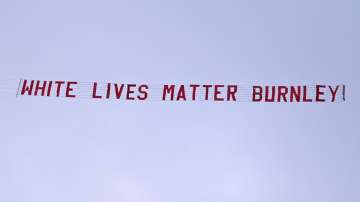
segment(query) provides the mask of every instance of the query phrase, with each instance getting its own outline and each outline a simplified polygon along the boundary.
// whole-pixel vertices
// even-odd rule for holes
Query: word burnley
[[[66,81],[45,81],[20,79],[17,96],[38,96],[76,98],[87,98],[100,100],[109,99],[136,101],[156,100],[161,101],[201,101],[224,102],[249,101],[250,102],[293,102],[297,103],[304,102],[336,102],[345,101],[345,85],[327,85],[323,84],[313,85],[261,85],[243,86],[234,84],[230,85],[210,84],[190,84],[186,85],[180,84],[164,84],[160,85],[138,84],[110,83],[88,82]]]

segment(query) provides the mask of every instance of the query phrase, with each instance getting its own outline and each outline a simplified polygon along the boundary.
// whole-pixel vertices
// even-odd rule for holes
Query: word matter
[[[133,101],[176,101],[180,102],[187,101],[238,102],[271,102],[284,103],[288,102],[292,103],[325,102],[338,102],[345,101],[345,85],[327,85],[323,84],[311,85],[259,85],[245,86],[234,84],[229,85],[217,84],[170,84],[152,85],[143,83],[139,84],[130,84],[107,82],[109,83],[89,82],[67,81],[58,81],[44,80],[46,81],[21,79],[18,88],[17,96],[32,96],[78,98],[87,98],[99,100],[110,99]]]

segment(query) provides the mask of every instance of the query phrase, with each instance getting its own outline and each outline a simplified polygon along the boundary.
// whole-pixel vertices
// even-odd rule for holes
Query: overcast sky
[[[321,0],[177,1],[127,1],[117,0],[87,1],[83,0],[39,1],[12,0],[0,2],[0,80],[23,78],[86,81],[112,81],[138,83],[207,83],[298,83],[305,84],[326,83],[347,84],[347,101],[343,103],[309,104],[207,103],[136,102],[98,101],[87,99],[65,99],[30,97],[16,97],[13,91],[0,91],[0,201],[9,202],[183,202],[320,202],[360,201],[360,184],[359,67],[360,5],[358,0]],[[17,88],[16,79],[9,88]]]

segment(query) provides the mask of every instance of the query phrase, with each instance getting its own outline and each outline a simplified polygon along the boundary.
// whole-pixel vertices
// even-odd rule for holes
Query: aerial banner
[[[344,84],[314,84],[310,85],[296,84],[287,85],[283,84],[273,85],[256,84],[216,83],[166,83],[160,84],[138,83],[110,82],[103,82],[93,81],[89,82],[58,80],[47,80],[20,79],[16,80],[0,80],[0,93],[12,94],[18,98],[25,97],[50,97],[62,99],[88,99],[105,101],[106,100],[117,100],[123,102],[145,102],[149,101],[170,102],[244,102],[267,103],[339,103],[345,101],[345,97],[346,89]],[[14,85],[9,85],[11,81]]]

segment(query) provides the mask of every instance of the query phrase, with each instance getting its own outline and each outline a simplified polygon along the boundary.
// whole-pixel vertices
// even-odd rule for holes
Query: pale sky
[[[0,91],[0,202],[101,202],[285,202],[329,202],[360,201],[360,171],[359,80],[359,1],[349,0],[198,1],[117,1],[113,0],[95,1],[76,0],[48,1],[13,0],[0,2],[0,80],[5,81],[7,90]],[[27,97],[16,97],[12,90],[18,78],[46,80],[113,81],[132,83],[227,83],[251,84],[256,83],[347,84],[347,101],[340,103],[312,104],[236,103],[190,102],[184,103],[99,101],[88,99],[74,99]]]

